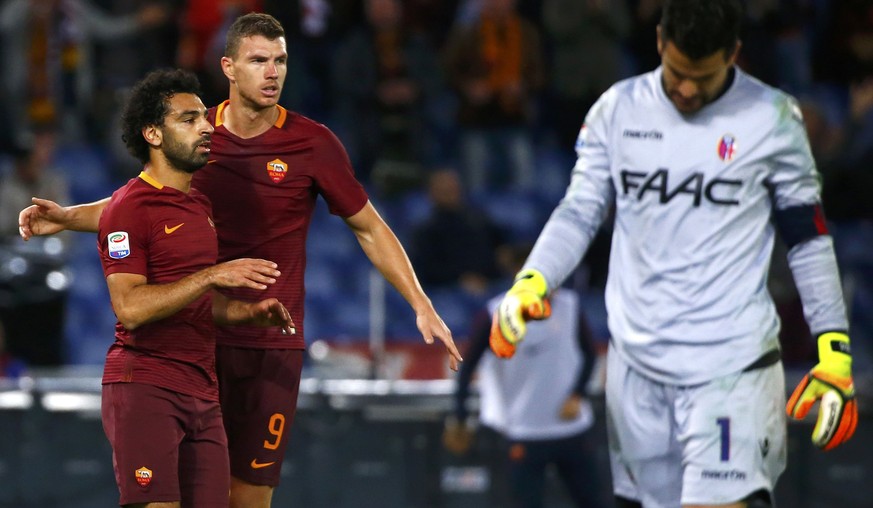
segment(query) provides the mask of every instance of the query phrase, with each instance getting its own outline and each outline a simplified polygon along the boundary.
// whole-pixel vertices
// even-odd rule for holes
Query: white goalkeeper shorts
[[[781,361],[765,367],[724,376],[704,384],[686,387],[663,384],[642,376],[632,369],[610,345],[607,367],[606,398],[611,470],[615,495],[640,502],[646,508],[675,508],[687,504],[716,505],[736,502],[759,490],[773,492],[776,482],[786,465],[785,381]]]

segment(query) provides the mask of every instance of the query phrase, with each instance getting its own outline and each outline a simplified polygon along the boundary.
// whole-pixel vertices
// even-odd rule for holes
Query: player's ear
[[[149,125],[142,129],[142,134],[147,143],[152,146],[157,147],[161,145],[162,139],[162,134],[159,128],[153,125]]]
[[[233,64],[233,60],[227,56],[223,56],[220,61],[221,66],[222,70],[225,75],[231,82],[235,81]]]
[[[731,54],[728,55],[727,60],[728,65],[733,65],[736,61],[742,45],[742,42],[738,39],[735,47]]]
[[[662,32],[660,24],[656,27],[656,41],[658,54],[660,55],[663,53],[664,45],[661,34]]]

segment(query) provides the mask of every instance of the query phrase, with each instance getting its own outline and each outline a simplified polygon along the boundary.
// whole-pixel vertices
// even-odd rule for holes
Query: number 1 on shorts
[[[720,458],[722,462],[727,462],[730,457],[730,418],[724,417],[716,418],[716,423],[720,428],[720,433],[721,453]]]

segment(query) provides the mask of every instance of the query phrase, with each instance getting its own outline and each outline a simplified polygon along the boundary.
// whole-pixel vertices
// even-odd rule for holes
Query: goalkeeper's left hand
[[[547,291],[547,284],[543,275],[537,270],[527,269],[518,274],[512,287],[506,294],[498,306],[493,317],[489,340],[492,351],[500,358],[509,358],[514,355],[517,343],[523,340],[526,330],[526,321],[546,319],[551,315],[551,307],[549,301],[546,297]]]
[[[827,451],[847,441],[853,434],[857,425],[858,413],[851,371],[851,359],[848,336],[844,333],[836,332],[827,332],[818,337],[819,362],[801,381],[788,401],[786,409],[789,416],[798,419],[804,418],[816,401],[821,400],[817,420],[813,431],[812,440],[815,445]]]

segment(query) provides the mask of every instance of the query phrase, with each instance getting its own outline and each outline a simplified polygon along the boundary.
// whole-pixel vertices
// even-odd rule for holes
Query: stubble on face
[[[170,99],[170,112],[166,115],[162,131],[163,136],[161,147],[161,151],[171,166],[179,170],[190,174],[201,168],[207,163],[210,151],[212,127],[206,120],[206,108],[198,97],[181,94]]]
[[[694,60],[689,58],[670,41],[664,42],[659,42],[663,70],[662,79],[662,84],[664,91],[678,111],[685,115],[694,114],[719,97],[725,89],[730,71],[734,64],[736,55],[726,55],[725,51],[720,50],[708,56]]]
[[[273,107],[278,103],[287,73],[287,58],[286,43],[284,37],[270,40],[262,36],[257,35],[243,38],[240,43],[236,56],[232,59],[233,77],[240,100],[248,107],[255,110],[260,110]]]
[[[209,135],[193,143],[185,143],[172,135],[167,135],[168,131],[165,131],[163,145],[163,154],[173,167],[181,171],[191,174],[203,167],[207,163],[210,152],[198,150],[203,146],[208,146],[210,139]]]

